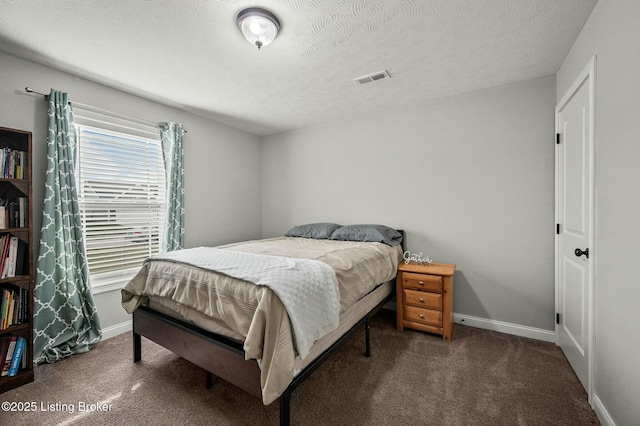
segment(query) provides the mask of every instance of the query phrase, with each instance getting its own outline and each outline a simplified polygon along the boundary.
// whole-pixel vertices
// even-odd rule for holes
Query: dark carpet
[[[451,343],[437,336],[410,330],[400,332],[395,329],[394,312],[382,311],[371,322],[371,358],[364,357],[364,331],[357,332],[295,391],[291,403],[291,424],[299,425],[599,425],[598,419],[587,401],[587,395],[559,348],[554,344],[455,324]],[[53,364],[36,367],[35,382],[0,395],[0,402],[15,402],[12,407],[22,411],[0,411],[0,425],[278,425],[278,403],[264,406],[260,399],[218,379],[214,380],[213,389],[205,389],[205,371],[143,338],[143,360],[133,364],[131,336],[127,333],[102,342],[88,353],[74,356]]]

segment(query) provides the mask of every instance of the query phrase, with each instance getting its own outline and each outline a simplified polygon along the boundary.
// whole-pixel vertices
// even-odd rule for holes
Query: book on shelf
[[[28,321],[28,290],[21,288],[12,289],[6,288],[2,290],[1,295],[2,301],[0,305],[0,331],[9,328],[10,326],[22,324]]]
[[[18,237],[13,236],[9,238],[9,245],[8,250],[6,256],[7,256],[6,265],[6,274],[5,272],[6,277],[15,277],[15,270],[17,250],[18,241]]]
[[[13,149],[9,147],[5,147],[0,150],[0,177],[7,179],[27,179],[27,153],[23,151]]]
[[[0,337],[0,375],[11,377],[16,375],[20,368],[26,368],[26,359],[25,355],[27,342],[24,337],[11,334]]]
[[[0,279],[10,278],[24,274],[26,270],[26,244],[17,237],[6,234],[0,237]]]
[[[6,262],[6,252],[8,248],[8,245],[10,241],[10,236],[9,234],[5,234],[1,236],[0,237],[0,279],[6,278],[5,274],[4,273],[4,266]]]
[[[18,227],[25,228],[23,227],[28,227],[28,201],[27,197],[18,197],[18,204],[19,212]]]
[[[15,295],[12,291],[9,294],[9,300],[7,305],[7,309],[5,321],[5,328],[7,328],[12,325],[13,325],[13,314],[15,307]]]
[[[8,350],[9,344],[13,336],[8,334],[0,337],[0,375],[6,359],[6,357]]]
[[[2,366],[2,370],[0,376],[8,376],[9,371],[11,362],[13,357],[18,336],[14,335],[11,335],[8,347],[5,355],[4,356],[4,361]]]
[[[11,377],[16,375],[19,369],[20,365],[23,355],[25,349],[26,341],[22,336],[18,336],[16,342],[13,354],[8,371],[8,376]]]
[[[8,317],[9,307],[12,302],[11,291],[7,289],[2,289],[2,301],[0,305],[0,330],[5,330],[8,326]]]
[[[28,226],[28,197],[18,197],[15,199],[8,199],[0,198],[0,229],[15,228],[24,228]]]
[[[28,366],[27,364],[28,356],[26,355],[25,354],[28,349],[27,348],[27,343],[25,339],[25,346],[23,351],[23,355],[21,359],[21,369],[25,370]]]
[[[18,243],[16,256],[15,275],[18,276],[24,275],[27,269],[26,262],[27,262],[26,253],[27,252],[26,247],[27,249],[26,243],[21,240],[18,240]]]

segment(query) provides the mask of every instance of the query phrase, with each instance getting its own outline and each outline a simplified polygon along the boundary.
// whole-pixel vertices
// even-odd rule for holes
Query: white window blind
[[[86,241],[87,258],[92,287],[107,290],[121,287],[137,272],[145,259],[161,252],[165,217],[165,175],[161,143],[157,127],[150,126],[116,116],[78,108],[74,104],[74,116],[78,145],[79,204]]]

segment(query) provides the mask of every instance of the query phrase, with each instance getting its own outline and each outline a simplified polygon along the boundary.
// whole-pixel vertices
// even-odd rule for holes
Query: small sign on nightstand
[[[408,250],[403,253],[404,264],[408,264],[419,265],[427,266],[433,262],[428,256],[424,257],[423,252],[417,254],[413,254]]]

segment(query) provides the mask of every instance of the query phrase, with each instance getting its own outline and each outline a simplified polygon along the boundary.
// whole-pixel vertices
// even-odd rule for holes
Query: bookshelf
[[[0,127],[0,243],[4,243],[0,247],[0,301],[8,300],[4,313],[0,303],[0,317],[3,321],[0,325],[0,347],[2,341],[14,336],[24,339],[25,345],[15,375],[0,376],[0,394],[34,380],[33,361],[33,304],[34,276],[32,202],[32,132]]]

